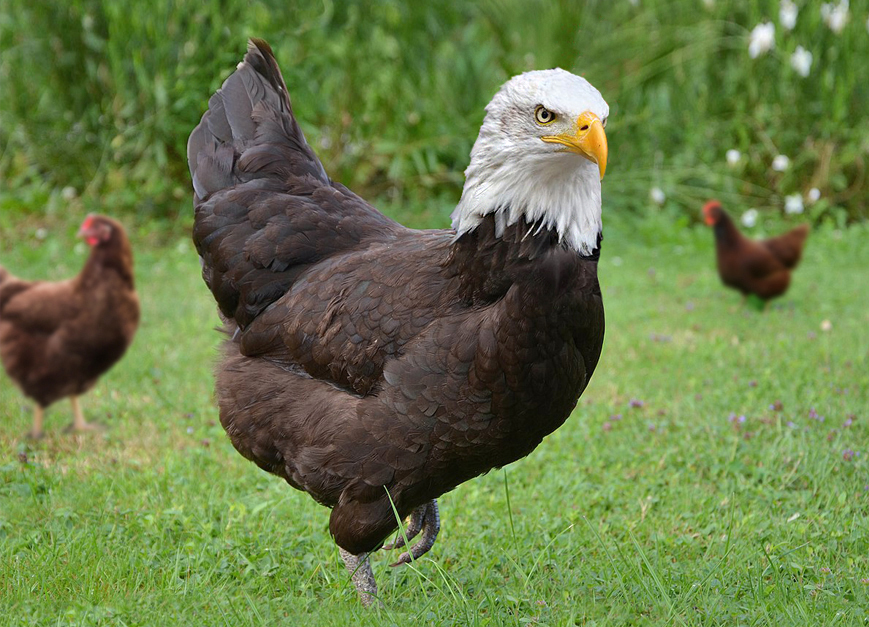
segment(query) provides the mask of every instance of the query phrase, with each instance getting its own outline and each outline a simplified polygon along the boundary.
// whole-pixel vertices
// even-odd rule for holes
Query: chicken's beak
[[[92,234],[93,223],[94,219],[92,215],[88,215],[83,222],[80,227],[77,233],[77,237],[82,238],[86,238],[87,236]]]
[[[598,117],[590,112],[586,112],[577,117],[575,132],[541,137],[545,142],[562,144],[568,151],[573,152],[597,164],[599,168],[601,181],[604,178],[608,155],[608,147],[607,140],[603,125]]]

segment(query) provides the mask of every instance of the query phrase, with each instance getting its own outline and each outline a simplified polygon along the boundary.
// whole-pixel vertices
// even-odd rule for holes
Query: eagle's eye
[[[548,125],[555,121],[557,117],[555,113],[547,109],[542,105],[538,105],[535,110],[535,118],[536,122],[540,125]]]

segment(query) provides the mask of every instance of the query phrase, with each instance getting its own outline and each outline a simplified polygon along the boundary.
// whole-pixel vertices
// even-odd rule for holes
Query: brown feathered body
[[[101,376],[122,357],[132,340],[139,322],[139,302],[134,287],[131,247],[121,225],[110,218],[96,216],[91,219],[112,227],[109,239],[94,245],[83,269],[75,278],[61,282],[23,281],[0,269],[0,358],[11,379],[42,408],[63,398],[82,394],[91,388]]]
[[[469,479],[523,457],[566,420],[597,365],[603,340],[604,314],[597,276],[597,255],[584,257],[567,248],[552,231],[520,221],[498,234],[491,215],[470,233],[410,230],[388,218],[346,188],[328,178],[293,117],[282,78],[267,46],[259,41],[210,102],[209,109],[188,141],[188,157],[194,184],[194,240],[203,262],[203,276],[227,321],[229,334],[216,382],[221,422],[239,453],[332,509],[330,529],[338,545],[356,555],[375,549],[397,525],[390,498],[402,517]]]
[[[706,223],[713,227],[716,246],[717,267],[722,282],[727,286],[739,291],[744,295],[753,294],[766,301],[784,294],[790,285],[792,270],[798,265],[810,229],[808,224],[801,225],[777,237],[763,240],[753,240],[743,235],[729,216],[717,201],[709,201],[703,210]]]

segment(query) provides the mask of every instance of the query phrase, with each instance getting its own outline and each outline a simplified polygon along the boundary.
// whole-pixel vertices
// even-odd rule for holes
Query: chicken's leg
[[[377,593],[377,586],[371,566],[368,554],[355,555],[339,547],[340,554],[350,575],[360,597],[361,603],[368,608],[375,601]]]
[[[26,436],[32,439],[39,439],[43,437],[43,431],[44,409],[41,405],[36,405],[34,409],[32,429]]]
[[[70,399],[73,410],[73,423],[66,428],[66,432],[81,432],[99,430],[100,426],[86,422],[81,409],[79,401],[77,396],[72,396]]]
[[[390,565],[394,567],[409,563],[427,553],[434,545],[440,529],[440,521],[438,505],[435,499],[428,503],[416,508],[410,516],[410,522],[406,530],[406,536],[409,541],[422,531],[420,539],[407,551],[401,554],[396,562]],[[400,533],[395,542],[383,548],[387,549],[399,548],[405,545],[404,537]]]

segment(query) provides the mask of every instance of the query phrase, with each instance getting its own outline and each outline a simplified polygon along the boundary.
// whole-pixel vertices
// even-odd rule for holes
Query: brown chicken
[[[123,228],[117,221],[103,216],[88,215],[78,233],[92,249],[82,272],[75,278],[60,282],[28,282],[16,278],[0,267],[0,359],[10,377],[36,404],[30,437],[39,438],[43,433],[44,408],[63,398],[70,397],[75,417],[68,430],[80,432],[94,428],[84,419],[77,397],[89,390],[103,374],[121,358],[131,343],[139,322],[139,302],[134,287],[132,249]]]
[[[453,230],[416,231],[396,223],[328,176],[297,124],[278,65],[265,42],[253,41],[244,60],[209,101],[209,108],[188,140],[188,160],[194,188],[194,240],[202,261],[204,278],[225,318],[229,337],[215,381],[222,424],[239,453],[332,509],[329,528],[364,603],[371,603],[377,590],[368,557],[398,525],[397,518],[410,517],[407,538],[420,537],[396,562],[405,564],[432,549],[441,523],[436,499],[465,481],[524,457],[567,419],[597,366],[604,335],[604,311],[597,273],[601,239],[601,182],[607,162],[607,103],[587,81],[560,69],[531,72],[510,79],[492,99],[471,156],[462,198],[453,215]]]
[[[746,237],[739,231],[733,221],[716,200],[710,200],[703,208],[703,215],[706,224],[713,227],[716,244],[717,266],[722,283],[739,291],[745,296],[753,294],[766,301],[784,294],[790,284],[791,272],[800,261],[804,245],[810,229],[808,224],[801,225],[780,236],[764,240],[753,240]]]

